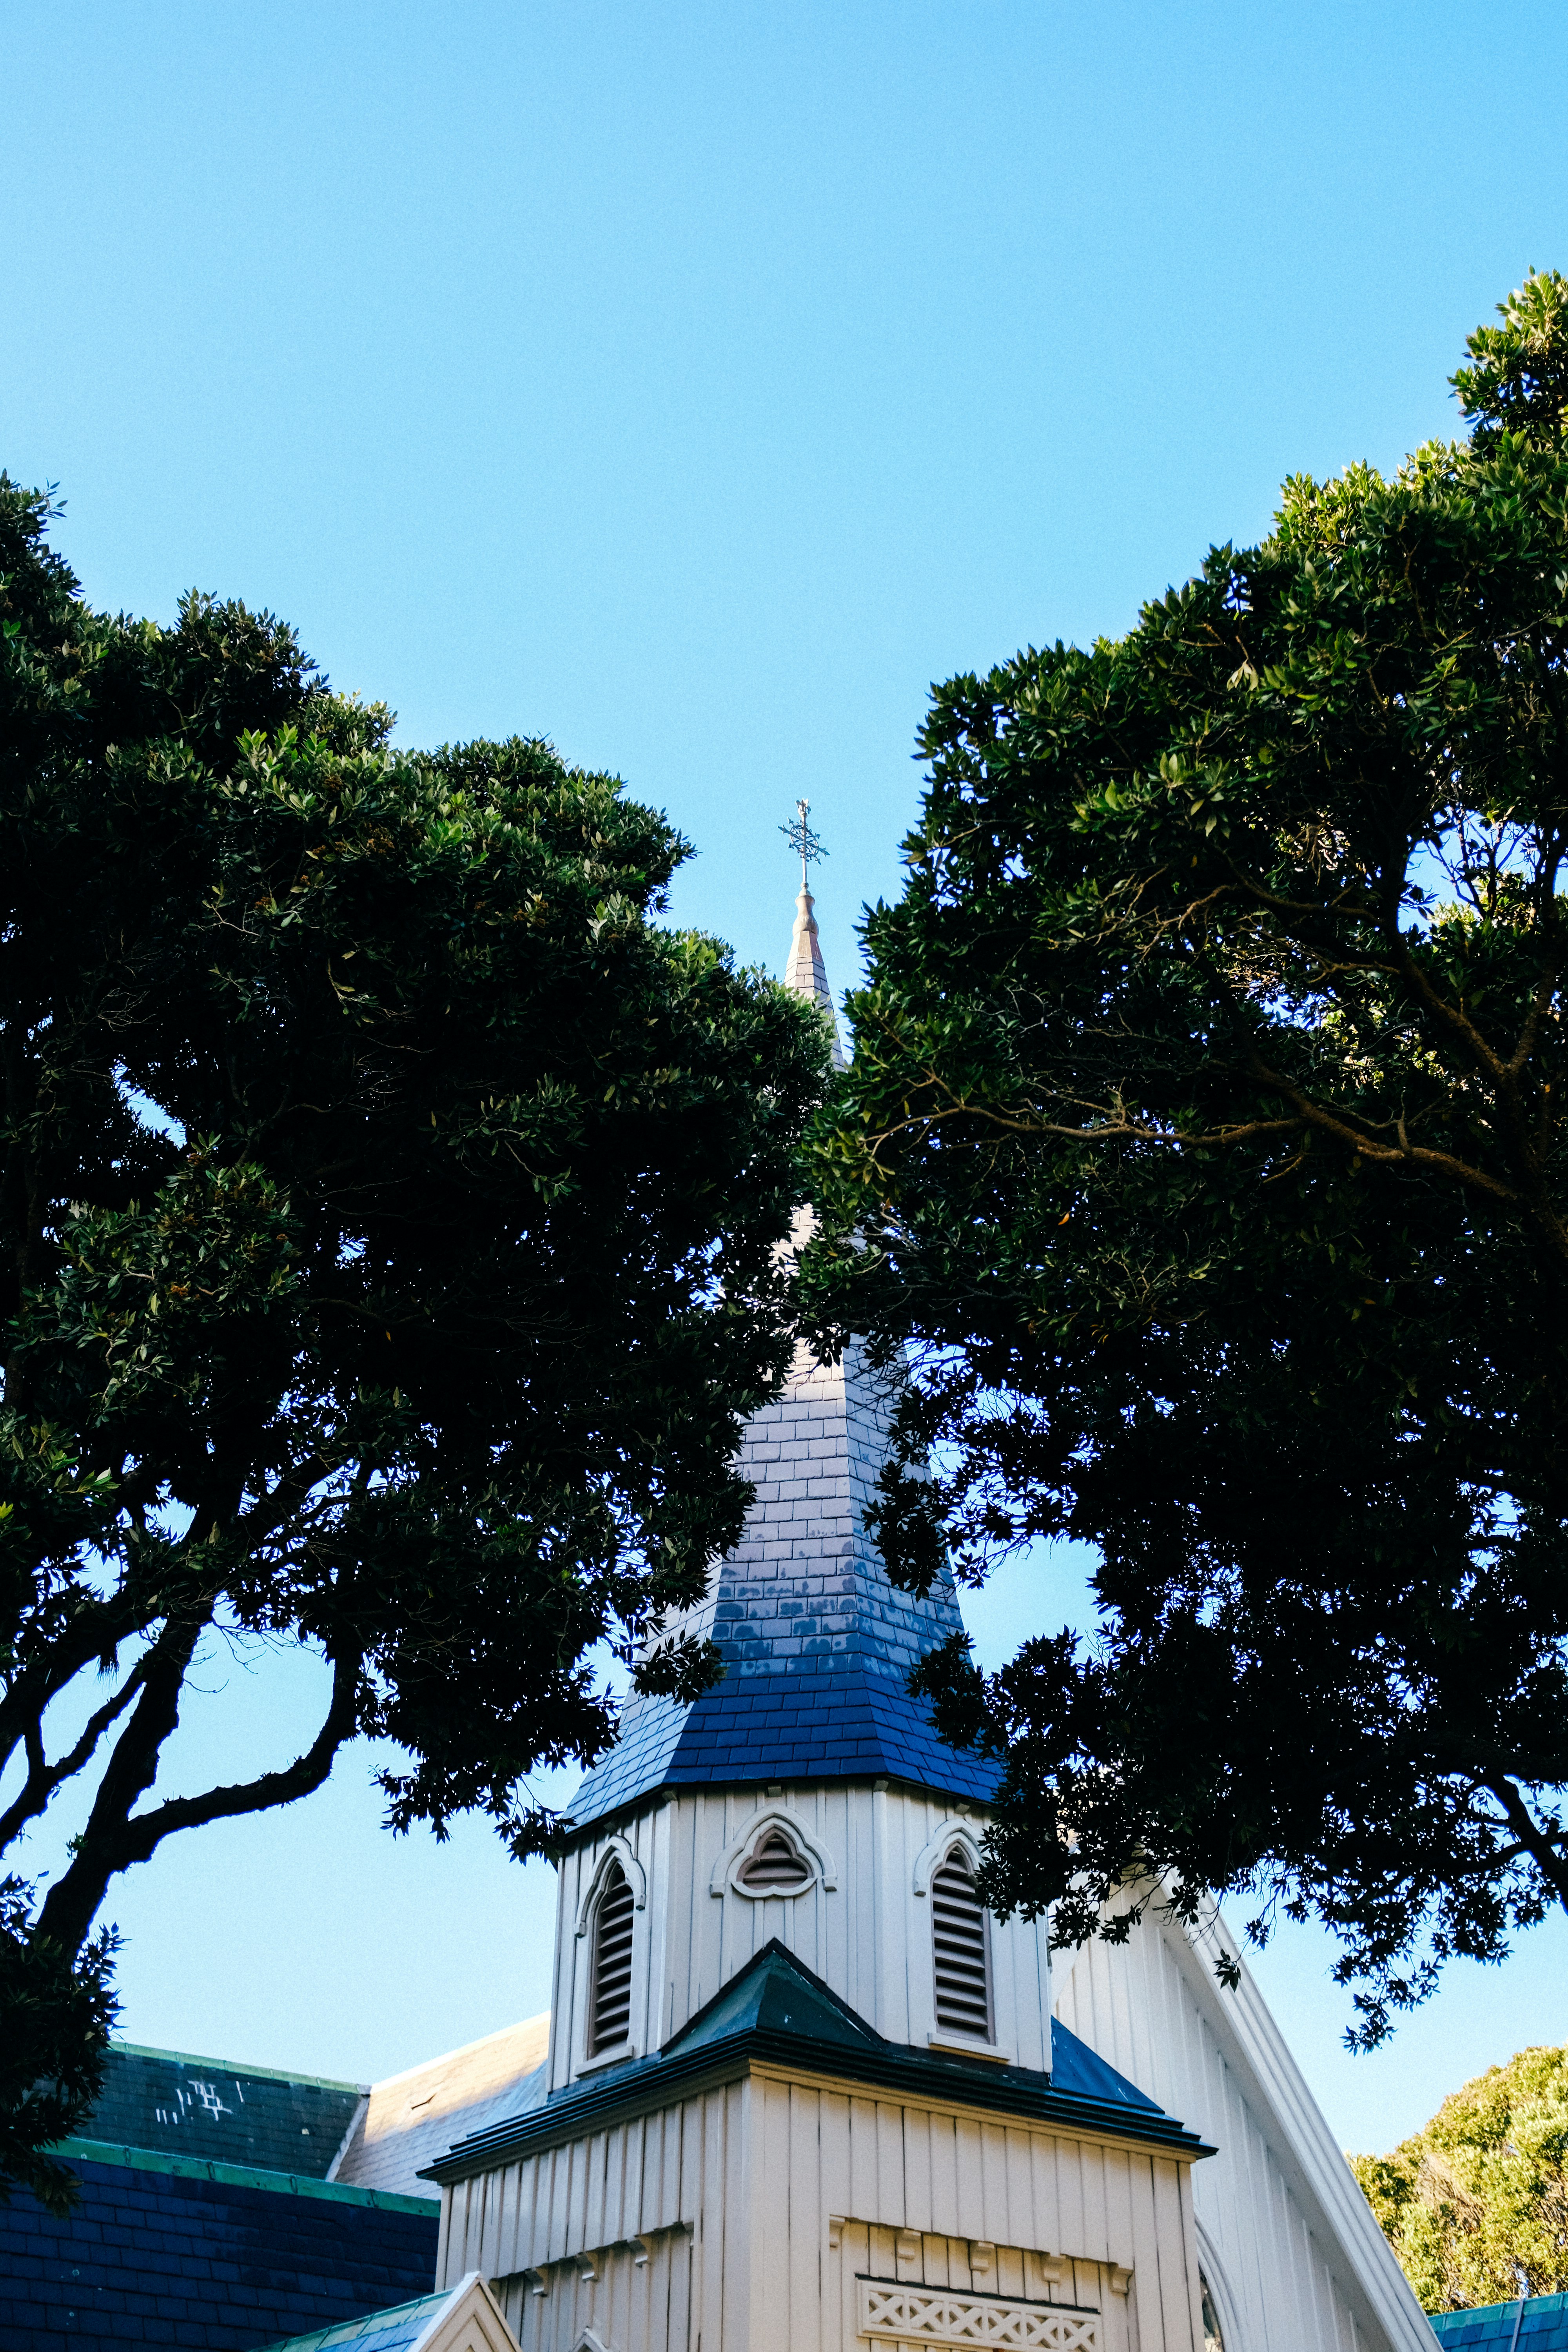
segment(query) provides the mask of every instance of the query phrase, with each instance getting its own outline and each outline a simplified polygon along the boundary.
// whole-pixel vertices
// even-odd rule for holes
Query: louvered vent
[[[993,2039],[985,1914],[978,1899],[972,1868],[963,1848],[953,1845],[931,1880],[936,2021],[939,2029],[962,2032],[989,2042]]]
[[[611,1864],[597,1906],[595,1931],[588,2054],[592,2056],[624,2042],[629,2036],[634,1910],[632,1891],[618,1864]]]
[[[810,1865],[784,1830],[773,1828],[762,1838],[738,1874],[740,1883],[753,1892],[795,1893],[807,1884],[812,1874]]]

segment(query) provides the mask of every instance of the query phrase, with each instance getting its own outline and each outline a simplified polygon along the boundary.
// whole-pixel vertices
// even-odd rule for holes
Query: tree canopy
[[[734,1466],[742,1420],[782,1382],[792,1345],[777,1252],[800,1192],[798,1139],[826,1069],[820,1019],[710,939],[660,927],[667,882],[689,848],[661,816],[533,740],[395,751],[385,709],[331,693],[283,625],[234,604],[192,595],[173,629],[94,612],[47,539],[48,502],[0,478],[0,1762],[11,1765],[0,1842],[16,1866],[0,1888],[0,1990],[33,2038],[0,2076],[0,2168],[56,2196],[60,2176],[38,2152],[89,2100],[111,2007],[112,1936],[92,1928],[111,1880],[175,1832],[304,1796],[359,1733],[392,1739],[406,1760],[384,1780],[395,1827],[482,1808],[520,1853],[550,1834],[527,1787],[535,1768],[601,1752],[615,1723],[594,1645],[632,1646],[662,1610],[693,1602],[750,1501]],[[331,1666],[331,1694],[312,1742],[258,1777],[183,1796],[154,1785],[192,1669],[214,1638],[305,1643]],[[82,1774],[86,1821],[38,1906],[20,1843]],[[707,1655],[664,1645],[637,1668],[645,1685],[700,1687]]]
[[[1445,2101],[1430,2123],[1387,2155],[1351,2158],[1356,2177],[1426,2312],[1460,2309],[1568,2290],[1568,2048],[1533,2047],[1472,2080]]]
[[[849,1004],[856,1058],[814,1146],[826,1222],[806,1269],[819,1335],[858,1329],[913,1368],[878,1524],[894,1573],[919,1587],[946,1546],[970,1578],[1009,1544],[1068,1535],[1096,1548],[1101,1632],[1089,1643],[1047,1629],[989,1679],[955,1645],[922,1672],[950,1734],[988,1742],[1005,1766],[985,1885],[1002,1907],[1056,1906],[1058,1939],[1079,1941],[1131,1871],[1182,1910],[1213,1888],[1257,1895],[1256,1936],[1280,1906],[1334,1928],[1371,2042],[1453,1951],[1497,1958],[1512,1927],[1568,1899],[1568,1843],[1554,1795],[1568,1777],[1568,1182],[1563,867],[1568,814],[1568,280],[1536,274],[1475,337],[1454,383],[1469,433],[1420,447],[1391,478],[1360,464],[1328,483],[1295,477],[1259,546],[1217,548],[1119,640],[1033,651],[937,688],[921,741],[930,770],[901,898],[868,917],[868,984]]]

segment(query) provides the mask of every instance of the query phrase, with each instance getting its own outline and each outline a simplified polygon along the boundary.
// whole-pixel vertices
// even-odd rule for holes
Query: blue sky
[[[1545,5],[47,5],[6,0],[0,109],[0,465],[68,498],[58,540],[96,602],[166,616],[193,584],[284,613],[337,683],[391,702],[405,741],[535,732],[667,809],[699,846],[673,909],[776,966],[787,943],[793,870],[776,828],[803,793],[829,846],[818,908],[832,978],[852,979],[860,903],[898,887],[898,844],[919,790],[910,749],[930,681],[1044,640],[1116,632],[1214,541],[1257,534],[1284,474],[1397,457],[1454,417],[1445,383],[1468,331],[1532,263],[1568,265],[1568,14]],[[515,1871],[477,1827],[445,1848],[384,1838],[360,1755],[309,1805],[172,1847],[119,1898],[130,2037],[354,2076],[385,2072],[541,2007],[548,1996],[549,1873]],[[1376,2059],[1346,2059],[1321,1943],[1296,1934],[1266,1958],[1264,1978],[1342,2139],[1386,2147],[1467,2075],[1528,2041],[1567,2039],[1568,1931],[1553,1922],[1500,1971],[1464,1973]],[[299,1736],[313,1697],[306,1667],[215,1659],[184,1769],[234,1772]],[[1077,1605],[1078,1567],[1021,1570],[975,1612],[990,1650]]]

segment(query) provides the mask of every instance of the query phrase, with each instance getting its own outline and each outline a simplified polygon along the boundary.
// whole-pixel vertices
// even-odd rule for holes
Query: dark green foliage
[[[11,1874],[0,1879],[0,2013],[5,2027],[0,2041],[0,2201],[8,2202],[13,2186],[20,2183],[57,2216],[68,2212],[78,2200],[77,2176],[47,2150],[51,2143],[68,2137],[101,2092],[107,2042],[119,2006],[109,1985],[116,1940],[113,1930],[100,1930],[74,1957],[35,1929],[32,1917],[34,1889]]]
[[[889,1477],[879,1528],[898,1573],[921,1583],[947,1542],[968,1575],[1013,1540],[1063,1532],[1097,1547],[1102,1638],[1042,1637],[987,1682],[955,1651],[925,1670],[950,1728],[991,1739],[1008,1767],[986,1883],[998,1904],[1058,1907],[1058,1937],[1079,1941],[1130,1872],[1187,1908],[1208,1889],[1245,1889],[1333,1927],[1372,2040],[1452,1951],[1498,1958],[1510,1927],[1568,1898],[1568,1848],[1552,1794],[1568,1778],[1568,1178],[1563,870],[1568,820],[1568,283],[1536,277],[1477,338],[1458,383],[1472,437],[1423,448],[1389,481],[1359,466],[1327,486],[1295,478],[1261,547],[1218,550],[1120,642],[1034,653],[939,689],[921,742],[931,770],[902,900],[869,917],[870,984],[852,1004],[856,1062],[816,1139],[828,1222],[809,1269],[819,1328],[923,1349],[901,1421],[908,1465],[935,1446],[938,1475]]]
[[[550,1833],[521,1791],[534,1768],[601,1752],[614,1719],[587,1654],[602,1638],[629,1648],[662,1608],[693,1601],[749,1500],[732,1465],[742,1419],[781,1381],[790,1347],[777,1251],[798,1193],[797,1141],[826,1066],[819,1021],[710,940],[657,928],[668,877],[688,849],[663,819],[531,740],[395,753],[384,711],[330,694],[283,626],[238,607],[192,597],[174,631],[92,614],[44,541],[44,502],[0,483],[0,1076],[5,1088],[0,1200],[0,1760],[20,1755],[18,1794],[0,1821],[5,1849],[79,1770],[100,1775],[86,1828],[39,1916],[64,1964],[80,1950],[110,1878],[176,1829],[284,1801],[320,1785],[343,1741],[363,1731],[399,1742],[408,1766],[385,1780],[395,1825],[485,1808],[521,1853]],[[333,1694],[314,1745],[252,1782],[160,1801],[153,1785],[191,1664],[211,1631],[309,1643],[331,1664]],[[696,1648],[663,1652],[645,1673],[666,1687],[700,1685],[710,1662]],[[74,1686],[79,1741],[47,1742],[44,1711]]]

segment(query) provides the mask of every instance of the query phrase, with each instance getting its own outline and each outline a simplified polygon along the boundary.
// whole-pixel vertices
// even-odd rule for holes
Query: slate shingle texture
[[[528,2112],[545,2097],[550,2017],[548,2011],[374,2084],[334,2173],[335,2180],[374,2189],[422,2197],[429,2193],[418,2174],[458,2140],[503,2117]]]
[[[81,2136],[98,2141],[321,2179],[326,2179],[366,2093],[365,2086],[119,2042],[110,2046],[103,2091]]]
[[[663,1787],[808,1779],[889,1778],[984,1801],[994,1790],[994,1768],[938,1740],[925,1709],[909,1697],[904,1678],[917,1659],[962,1627],[954,1586],[945,1574],[924,1601],[895,1590],[864,1521],[887,1451],[888,1391],[852,1347],[839,1365],[824,1368],[802,1354],[784,1398],[753,1416],[742,1443],[742,1467],[756,1492],[741,1545],[718,1566],[706,1600],[670,1628],[715,1640],[726,1664],[725,1681],[689,1707],[666,1698],[627,1700],[617,1747],[584,1781],[570,1810],[580,1829]]]
[[[134,2346],[159,2352],[241,2352],[428,2293],[434,2284],[439,2207],[416,2210],[316,2182],[296,2194],[282,2175],[276,2188],[215,2179],[206,2165],[171,2158],[117,2163],[71,2157],[82,2182],[82,2201],[73,2216],[58,2221],[23,2191],[0,2214],[0,2352],[79,2352],[95,2346]]]
[[[267,2347],[265,2352],[326,2352],[340,2345],[353,2345],[358,2352],[410,2352],[432,2324],[456,2299],[450,2291],[443,2291],[404,2305],[374,2313],[364,2318],[289,2339],[285,2343]]]

